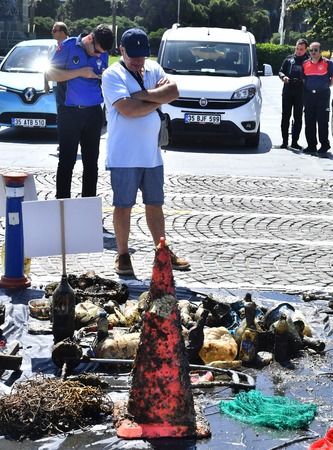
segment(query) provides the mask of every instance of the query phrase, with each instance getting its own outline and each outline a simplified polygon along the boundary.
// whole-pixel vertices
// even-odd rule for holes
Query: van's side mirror
[[[258,70],[258,75],[261,76],[273,76],[273,72],[272,67],[270,64],[265,64],[264,62],[263,66],[263,70]]]

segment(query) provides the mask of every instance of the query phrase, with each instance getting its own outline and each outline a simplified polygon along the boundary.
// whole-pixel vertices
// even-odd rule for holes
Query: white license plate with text
[[[41,127],[46,127],[46,121],[45,119],[25,118],[12,118],[12,125],[14,126],[21,127],[25,127],[29,128],[38,127],[43,128]]]
[[[190,123],[215,124],[217,125],[221,123],[221,118],[220,114],[203,114],[189,113],[185,113],[184,117],[185,123]]]

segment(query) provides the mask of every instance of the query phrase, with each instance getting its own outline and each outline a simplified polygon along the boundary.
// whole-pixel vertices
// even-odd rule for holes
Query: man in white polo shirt
[[[147,34],[140,29],[134,28],[126,31],[121,38],[120,52],[122,56],[120,62],[115,63],[104,71],[102,78],[102,90],[106,106],[108,127],[106,168],[111,171],[111,183],[114,195],[113,200],[114,210],[113,221],[118,253],[115,262],[115,270],[117,274],[133,276],[134,274],[128,248],[131,210],[135,203],[138,190],[142,190],[142,196],[145,209],[147,224],[156,246],[159,242],[161,236],[165,236],[165,222],[162,206],[164,202],[164,191],[163,162],[160,148],[158,144],[158,137],[161,123],[159,115],[156,110],[161,104],[170,102],[178,97],[178,90],[176,84],[167,78],[162,68],[157,62],[145,59],[151,54]],[[188,262],[171,253],[172,264],[174,269],[185,270],[190,266]]]

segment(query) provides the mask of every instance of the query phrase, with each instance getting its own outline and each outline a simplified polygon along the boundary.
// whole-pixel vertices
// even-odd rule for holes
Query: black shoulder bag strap
[[[142,90],[146,90],[145,86],[144,85],[143,80],[140,74],[129,70],[126,66],[123,60],[121,60],[120,63],[134,78],[138,83],[140,86]],[[164,121],[164,116],[159,107],[156,110],[158,113],[162,121],[163,119]]]

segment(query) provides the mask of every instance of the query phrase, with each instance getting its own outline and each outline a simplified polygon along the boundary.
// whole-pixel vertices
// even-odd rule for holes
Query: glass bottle
[[[99,313],[99,317],[97,323],[97,342],[99,342],[107,337],[108,337],[108,330],[109,324],[106,311],[102,311]]]
[[[68,282],[67,275],[62,275],[61,281],[53,293],[52,310],[52,328],[54,339],[54,343],[56,343],[67,338],[73,338],[75,327],[75,295],[74,291]]]
[[[281,314],[280,319],[273,324],[274,332],[274,352],[275,360],[281,363],[288,361],[290,358],[289,342],[290,340],[288,336],[289,329],[286,314]]]

